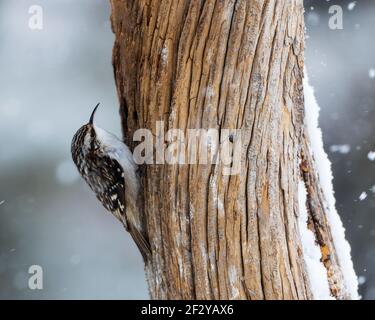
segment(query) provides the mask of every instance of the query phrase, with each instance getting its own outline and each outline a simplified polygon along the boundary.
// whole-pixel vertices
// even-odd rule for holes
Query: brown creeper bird
[[[131,235],[139,249],[145,261],[148,260],[151,254],[150,246],[144,228],[144,221],[142,199],[140,195],[140,180],[137,169],[137,164],[133,161],[133,156],[128,146],[112,134],[100,128],[94,124],[94,116],[99,104],[99,102],[95,107],[91,115],[89,122],[81,127],[76,133],[72,139],[71,150],[73,160],[81,175],[95,193],[97,197],[106,209],[112,213],[124,226]]]

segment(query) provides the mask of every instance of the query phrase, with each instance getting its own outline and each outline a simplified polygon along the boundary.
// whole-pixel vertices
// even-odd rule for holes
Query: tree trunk
[[[313,295],[302,249],[298,218],[299,214],[298,185],[303,179],[307,192],[308,226],[314,233],[320,248],[331,295],[337,298],[348,298],[326,215],[325,201],[309,146],[309,138],[304,126],[303,74],[304,70],[304,25],[302,0],[269,1],[260,0],[112,0],[112,25],[116,38],[113,53],[113,61],[125,142],[134,148],[133,135],[138,128],[150,129],[156,138],[156,121],[164,121],[164,133],[173,128],[181,129],[185,135],[190,128],[212,129],[241,129],[241,174],[224,175],[222,163],[210,164],[155,164],[143,166],[145,212],[149,237],[153,252],[152,262],[145,267],[151,298],[162,299],[312,299]]]

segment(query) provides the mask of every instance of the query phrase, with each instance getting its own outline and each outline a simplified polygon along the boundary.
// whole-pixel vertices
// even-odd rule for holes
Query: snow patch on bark
[[[167,64],[168,60],[168,53],[169,55],[168,47],[165,45],[164,45],[161,51],[161,56],[162,64],[165,65]]]
[[[333,298],[330,294],[327,272],[321,260],[321,251],[315,241],[315,234],[310,229],[309,231],[307,223],[308,215],[306,205],[307,197],[307,193],[305,185],[303,181],[300,181],[298,187],[298,193],[299,213],[298,222],[304,259],[306,266],[312,293],[315,300],[328,300]]]
[[[230,266],[229,269],[229,279],[231,291],[231,298],[229,299],[238,299],[239,297],[240,293],[236,285],[236,282],[238,278],[237,271],[235,266]]]
[[[345,230],[336,209],[334,193],[332,181],[333,177],[331,169],[331,164],[325,151],[323,145],[322,133],[318,123],[319,113],[320,109],[314,95],[314,91],[308,82],[307,72],[305,70],[304,84],[305,106],[306,115],[305,116],[305,123],[311,142],[311,147],[315,160],[315,164],[319,177],[320,182],[324,193],[327,209],[327,216],[331,229],[333,240],[343,274],[346,291],[352,299],[359,299],[358,290],[358,281],[355,273],[351,256],[351,249],[349,244],[345,238]]]

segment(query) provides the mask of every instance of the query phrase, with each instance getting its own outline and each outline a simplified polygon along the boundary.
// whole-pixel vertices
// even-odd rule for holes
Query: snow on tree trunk
[[[164,121],[164,132],[176,127],[186,133],[189,128],[212,129],[240,129],[242,157],[240,175],[223,175],[223,164],[155,164],[142,166],[148,234],[153,252],[152,262],[145,267],[151,298],[170,299],[292,299],[357,298],[356,281],[350,258],[350,250],[334,207],[329,176],[328,191],[319,179],[324,179],[313,157],[322,154],[309,139],[316,138],[309,126],[305,127],[305,115],[303,85],[304,71],[304,28],[302,0],[271,1],[255,0],[126,0],[111,0],[113,30],[116,37],[113,53],[113,61],[125,142],[134,147],[133,134],[139,128],[150,129],[156,137],[156,121]]]
[[[310,191],[313,195],[316,191],[318,194],[319,204],[322,208],[318,209],[314,208],[313,199],[309,200],[311,213],[310,222],[314,225],[317,235],[322,231],[322,236],[318,236],[318,242],[319,242],[323,256],[323,261],[330,274],[335,274],[334,270],[335,266],[331,264],[332,260],[337,259],[336,263],[339,265],[344,276],[344,288],[342,291],[341,296],[353,299],[358,299],[358,281],[354,269],[350,251],[351,251],[349,243],[345,240],[345,230],[335,207],[335,200],[332,182],[333,178],[331,168],[331,164],[324,150],[323,144],[322,133],[318,123],[319,113],[320,110],[315,98],[313,88],[309,85],[307,75],[305,71],[304,88],[304,92],[306,116],[305,117],[306,135],[310,137],[309,149],[306,154],[310,153],[315,158],[307,160],[313,165],[314,178],[306,172],[306,167],[304,176],[307,183],[315,178],[319,180],[319,185],[322,189]],[[331,237],[333,240],[334,248],[329,249],[326,244],[323,238],[327,231],[323,232],[319,225],[320,219],[326,219],[330,229]],[[316,214],[316,211],[323,210],[323,213],[326,217],[321,216],[321,213]],[[335,256],[330,256],[332,252],[336,253]],[[334,277],[330,277],[330,281],[334,281]],[[327,255],[331,259],[326,259]],[[316,220],[314,223],[314,214]]]

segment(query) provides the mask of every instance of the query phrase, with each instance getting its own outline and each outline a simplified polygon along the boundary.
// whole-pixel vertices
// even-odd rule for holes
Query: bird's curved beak
[[[100,104],[99,102],[95,107],[90,117],[89,124],[91,124],[92,126],[94,119],[95,113]]]

